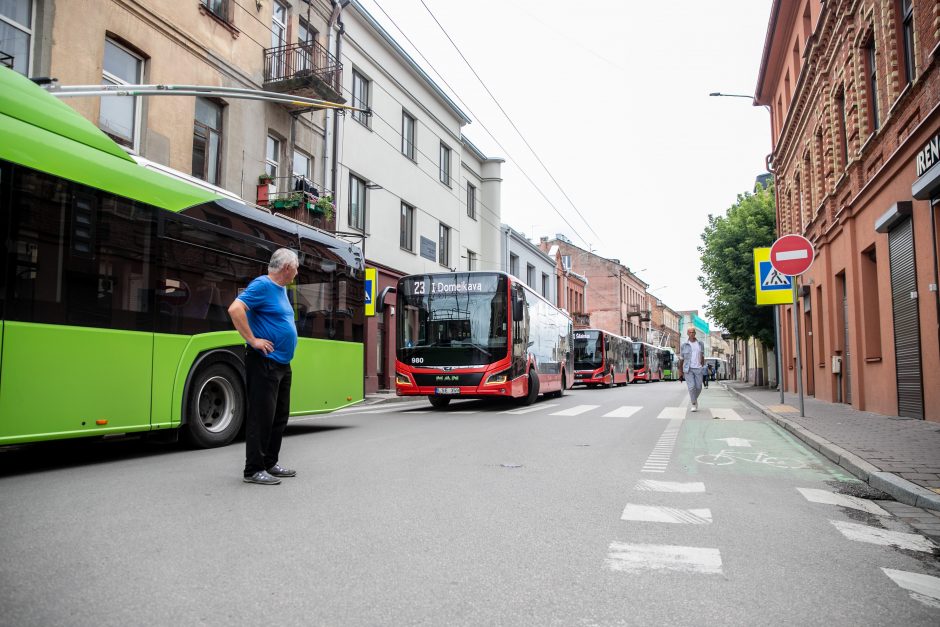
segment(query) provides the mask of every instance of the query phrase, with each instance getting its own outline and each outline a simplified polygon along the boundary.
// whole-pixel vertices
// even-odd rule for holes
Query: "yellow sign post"
[[[376,268],[365,268],[365,275],[364,285],[365,289],[365,316],[374,316],[375,314],[376,295],[377,289],[376,272]]]
[[[770,247],[753,249],[756,297],[756,305],[770,305],[793,304],[793,290],[792,277],[781,274],[772,266],[770,259]]]

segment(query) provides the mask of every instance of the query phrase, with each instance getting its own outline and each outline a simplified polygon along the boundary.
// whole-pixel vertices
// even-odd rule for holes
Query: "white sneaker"
[[[691,412],[695,413],[696,411],[697,413],[697,403],[693,403],[691,407]]]

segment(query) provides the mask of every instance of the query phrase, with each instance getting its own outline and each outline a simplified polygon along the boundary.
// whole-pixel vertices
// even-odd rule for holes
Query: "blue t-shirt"
[[[288,299],[286,288],[277,285],[269,276],[265,275],[254,279],[238,297],[248,308],[247,315],[248,323],[255,337],[270,340],[273,344],[275,350],[265,356],[283,364],[291,363],[298,339],[293,310]]]

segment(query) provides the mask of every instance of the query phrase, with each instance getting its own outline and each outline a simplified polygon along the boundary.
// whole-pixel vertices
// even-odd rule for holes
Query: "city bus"
[[[361,250],[345,241],[232,198],[143,167],[89,121],[21,75],[0,66],[0,236],[4,243],[0,274],[0,445],[58,439],[138,433],[176,438],[181,432],[194,447],[215,447],[231,442],[243,425],[246,401],[243,367],[245,344],[226,315],[228,306],[253,278],[266,273],[271,253],[282,246],[298,251],[300,266],[296,281],[288,288],[300,338],[294,359],[291,416],[330,411],[363,400],[364,265]]]
[[[661,349],[648,343],[635,341],[633,343],[633,359],[634,381],[654,382],[662,379]]]
[[[662,376],[663,380],[673,381],[678,380],[677,364],[678,365],[677,357],[674,350],[670,347],[664,347],[660,349],[660,360],[662,371]]]
[[[616,385],[627,385],[632,378],[633,345],[630,339],[596,329],[578,330],[574,332],[574,352],[575,384],[585,385],[589,387],[596,387],[600,385],[610,388]]]
[[[711,364],[713,371],[714,380],[724,380],[729,378],[730,369],[727,360],[722,358],[707,358],[705,361],[706,364]]]
[[[401,278],[397,284],[396,393],[402,396],[427,396],[433,407],[444,408],[455,398],[516,398],[523,404],[532,404],[540,394],[561,395],[574,383],[574,360],[572,346],[572,322],[568,315],[551,304],[516,278],[502,272],[457,272],[413,275]]]

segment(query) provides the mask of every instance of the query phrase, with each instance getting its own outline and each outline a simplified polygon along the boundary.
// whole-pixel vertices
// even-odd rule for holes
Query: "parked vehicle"
[[[594,329],[574,331],[575,383],[591,387],[604,386],[609,388],[615,385],[625,386],[632,380],[633,344],[631,340],[602,330]]]
[[[633,341],[633,359],[634,381],[652,382],[662,380],[661,349],[648,343]]]

